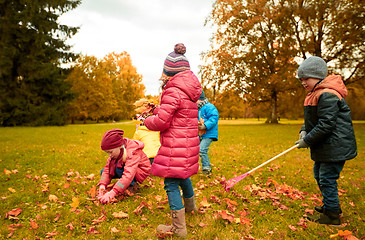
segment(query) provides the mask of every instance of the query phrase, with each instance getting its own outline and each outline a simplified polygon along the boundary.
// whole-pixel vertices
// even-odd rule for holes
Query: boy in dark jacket
[[[314,209],[322,214],[317,218],[307,218],[310,220],[322,224],[340,225],[340,214],[342,213],[339,202],[337,185],[337,181],[346,161],[356,157],[357,153],[356,141],[353,128],[350,110],[344,98],[347,96],[347,90],[340,75],[331,75],[327,76],[328,71],[326,62],[320,57],[313,56],[305,59],[298,69],[298,77],[301,81],[304,88],[309,92],[304,101],[304,114],[305,122],[301,129],[299,139],[295,144],[299,144],[298,148],[305,148],[310,147],[311,153],[311,157],[314,162],[313,173],[323,197],[323,206]]]

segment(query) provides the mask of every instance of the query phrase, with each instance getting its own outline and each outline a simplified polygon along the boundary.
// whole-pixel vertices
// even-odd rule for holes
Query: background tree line
[[[306,93],[296,78],[296,70],[300,61],[311,55],[321,56],[328,64],[330,73],[341,74],[349,91],[348,101],[354,119],[365,119],[365,100],[361,97],[365,95],[364,71],[365,48],[365,2],[359,0],[216,0],[205,24],[211,24],[217,29],[212,38],[212,49],[202,54],[205,63],[201,68],[201,80],[208,97],[217,107],[223,118],[252,117],[267,117],[269,123],[277,123],[279,117],[293,119],[302,117],[302,103]],[[80,4],[81,0],[37,1],[28,0],[20,1],[0,1],[0,125],[5,126],[30,125],[62,125],[70,121],[91,119],[96,121],[129,119],[134,116],[134,102],[144,96],[144,86],[141,82],[142,77],[132,63],[128,53],[112,53],[101,59],[90,56],[80,56],[70,51],[70,47],[64,42],[77,32],[78,28],[61,25],[56,21],[62,14],[75,8]],[[70,64],[74,64],[72,68],[63,67]]]
[[[246,0],[239,1],[229,0],[216,0],[213,5],[213,9],[205,24],[212,24],[217,29],[212,38],[212,50],[203,54],[206,64],[201,68],[202,82],[205,88],[210,88],[218,95],[227,90],[241,93],[243,100],[255,110],[268,118],[268,122],[277,123],[279,117],[297,118],[302,116],[302,104],[305,93],[300,83],[296,78],[296,70],[300,61],[311,55],[321,56],[329,65],[329,72],[341,75],[349,91],[348,101],[351,108],[354,119],[365,119],[365,102],[361,95],[365,93],[364,83],[365,71],[364,61],[365,57],[365,2],[358,0]]]

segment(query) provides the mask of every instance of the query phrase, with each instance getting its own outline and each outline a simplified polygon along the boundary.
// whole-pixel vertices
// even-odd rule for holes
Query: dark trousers
[[[324,208],[330,211],[339,211],[340,209],[338,194],[337,184],[337,180],[339,177],[345,163],[345,160],[340,162],[315,162],[313,168],[314,176],[321,191],[323,199]]]

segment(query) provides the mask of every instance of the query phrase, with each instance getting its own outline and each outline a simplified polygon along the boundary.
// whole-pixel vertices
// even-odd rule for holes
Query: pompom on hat
[[[123,137],[124,131],[119,129],[114,129],[107,131],[103,136],[101,143],[101,149],[104,150],[108,150],[116,148],[122,146],[124,143],[124,139]]]
[[[176,74],[183,71],[190,70],[190,65],[188,60],[184,55],[186,52],[186,48],[183,43],[179,43],[175,45],[174,50],[174,51],[169,54],[168,55],[165,60],[163,68],[163,72],[161,77],[160,80],[167,80],[172,77]]]
[[[311,56],[303,61],[300,65],[298,69],[298,77],[299,79],[304,78],[314,78],[322,80],[327,77],[328,73],[328,70],[326,62],[321,58],[316,56]]]

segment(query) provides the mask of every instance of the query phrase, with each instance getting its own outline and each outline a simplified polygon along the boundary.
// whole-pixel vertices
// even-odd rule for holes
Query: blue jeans
[[[124,172],[124,168],[125,167],[121,168],[116,167],[115,170],[115,175],[111,178],[113,179],[117,179],[122,177]],[[130,185],[132,185],[132,187],[135,183],[135,179],[133,179]],[[104,170],[103,168],[100,173],[101,176]]]
[[[199,143],[200,150],[199,155],[201,159],[202,169],[203,170],[211,170],[211,166],[210,161],[208,155],[208,153],[209,147],[213,140],[210,138],[200,138],[200,145]]]
[[[314,177],[316,180],[323,197],[324,208],[330,211],[339,211],[340,209],[338,194],[337,184],[337,180],[339,177],[345,163],[345,160],[340,162],[315,162],[313,167]]]
[[[164,183],[165,184],[164,188],[167,194],[169,203],[170,209],[174,211],[180,210],[184,208],[179,187],[182,189],[184,198],[190,198],[194,196],[194,192],[191,180],[190,178],[183,179],[175,178],[165,178]]]

